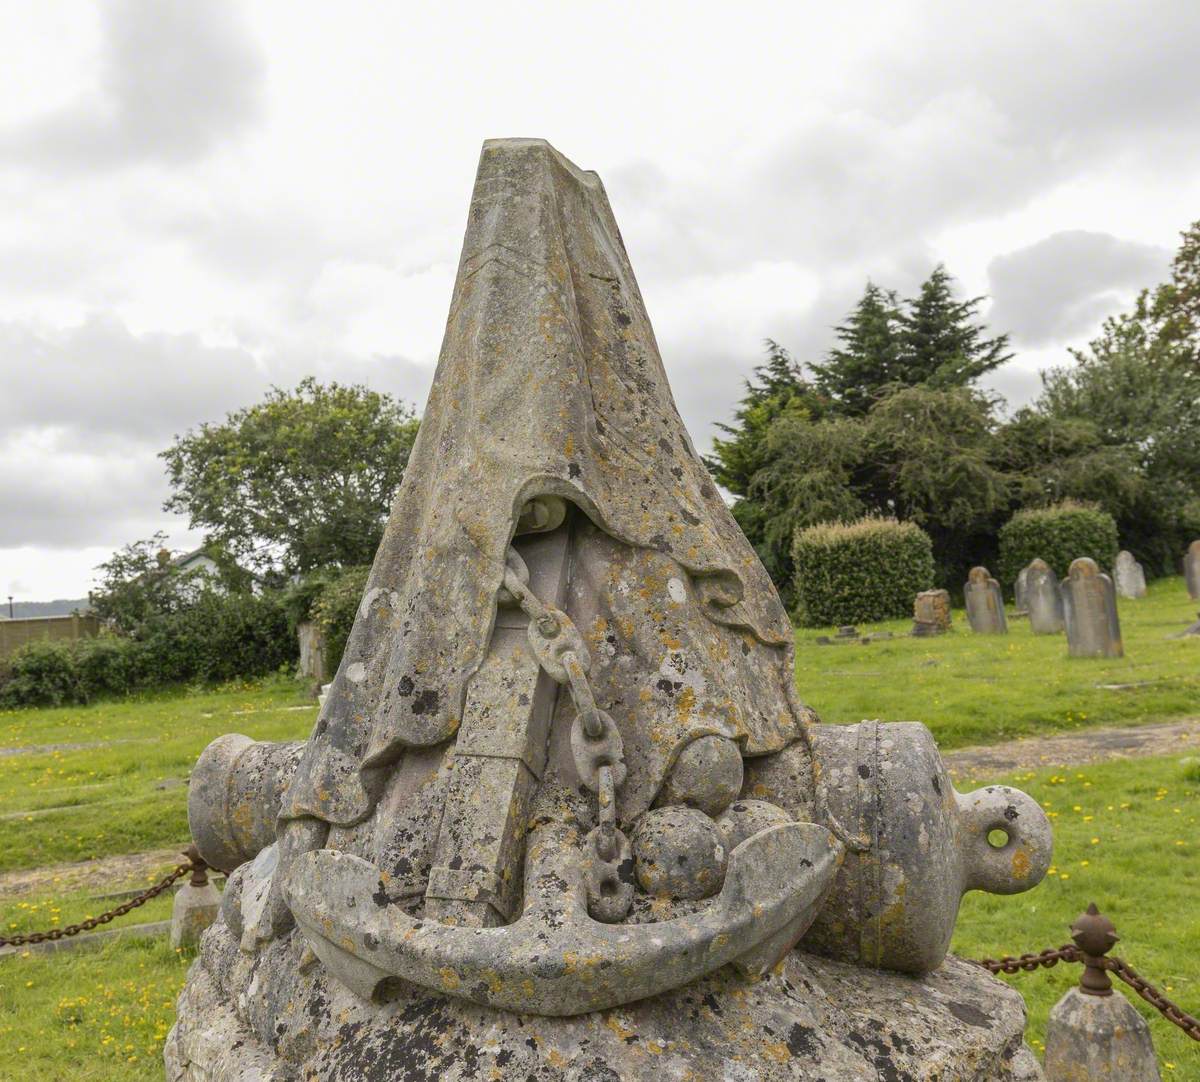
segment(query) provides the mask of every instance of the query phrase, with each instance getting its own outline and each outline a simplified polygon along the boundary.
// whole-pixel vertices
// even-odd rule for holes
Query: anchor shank
[[[448,795],[426,894],[426,914],[435,920],[464,926],[487,927],[510,922],[518,915],[522,891],[521,868],[529,804],[544,769],[547,737],[559,685],[538,666],[527,636],[528,617],[520,610],[501,608],[486,655],[469,686],[455,750]],[[565,596],[569,567],[569,523],[549,532],[518,537],[512,544],[528,565],[531,592],[557,607]]]

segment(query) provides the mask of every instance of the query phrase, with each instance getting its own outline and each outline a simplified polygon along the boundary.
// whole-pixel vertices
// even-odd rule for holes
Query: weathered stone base
[[[518,1079],[522,1082],[711,1082],[1014,1082],[1031,1077],[1023,1051],[1024,1006],[1019,994],[974,965],[951,958],[933,975],[919,979],[874,971],[794,952],[772,976],[750,984],[726,970],[680,991],[622,1008],[569,1019],[506,1015],[408,986],[384,1006],[365,1003],[327,976],[319,962],[299,972],[300,946],[295,935],[254,956],[243,955],[222,920],[207,932],[178,1004],[178,1019],[164,1050],[168,1082],[450,1082]]]

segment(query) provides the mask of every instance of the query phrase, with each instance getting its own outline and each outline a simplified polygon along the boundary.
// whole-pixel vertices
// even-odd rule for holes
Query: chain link
[[[535,596],[528,586],[528,571],[518,552],[510,546],[503,581],[504,588],[529,619],[530,642],[541,669],[569,691],[576,715],[570,744],[584,785],[596,793],[597,826],[590,836],[595,858],[589,878],[589,908],[603,920],[614,921],[625,915],[632,893],[617,881],[615,867],[629,843],[616,824],[616,790],[626,776],[620,734],[613,720],[598,707],[586,673],[591,661],[585,642],[567,614]],[[609,889],[603,896],[599,892],[605,883]]]
[[[1194,1041],[1200,1041],[1200,1019],[1187,1013],[1151,983],[1142,977],[1122,959],[1104,957],[1104,968],[1111,972],[1135,991],[1139,996],[1162,1014],[1166,1019],[1179,1028]]]
[[[1131,988],[1165,1018],[1180,1029],[1193,1040],[1200,1041],[1200,1020],[1189,1014],[1120,958],[1106,957],[1090,957],[1089,963],[1112,973]],[[975,962],[993,974],[1012,974],[1035,971],[1040,968],[1052,968],[1060,962],[1079,963],[1084,961],[1084,953],[1075,945],[1069,944],[1056,948],[1050,948],[1038,953],[1028,953],[1017,956],[1007,956],[997,959],[980,959]]]
[[[94,917],[90,917],[79,923],[58,928],[0,938],[0,948],[24,946],[56,941],[88,931],[107,923],[145,904],[162,893],[183,877],[207,866],[199,858],[179,865],[159,882],[116,908]]]

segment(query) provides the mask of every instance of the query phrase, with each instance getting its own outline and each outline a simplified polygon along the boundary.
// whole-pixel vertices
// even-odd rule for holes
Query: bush
[[[0,685],[0,707],[88,703],[100,695],[124,695],[141,689],[190,682],[217,682],[264,675],[296,661],[299,648],[280,593],[268,592],[261,595],[204,590],[183,610],[149,621],[136,638],[107,634],[74,642],[38,642],[27,644],[10,658]]]
[[[328,582],[312,606],[311,618],[323,635],[325,643],[326,671],[331,674],[337,671],[365,589],[370,567],[349,567]]]
[[[797,531],[793,544],[797,615],[806,626],[838,625],[910,615],[916,593],[932,587],[935,573],[931,538],[918,525],[879,518],[865,518],[847,525],[834,523],[821,524]]]
[[[1002,583],[1011,587],[1022,569],[1035,558],[1042,558],[1062,579],[1076,558],[1087,556],[1095,560],[1102,569],[1111,569],[1119,549],[1118,531],[1114,517],[1094,505],[1065,500],[1052,507],[1019,511],[1003,526],[999,534],[999,575]]]

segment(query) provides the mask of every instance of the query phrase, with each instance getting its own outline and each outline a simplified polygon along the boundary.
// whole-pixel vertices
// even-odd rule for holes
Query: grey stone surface
[[[1073,562],[1062,585],[1065,622],[1070,657],[1121,657],[1124,653],[1114,587],[1111,579],[1100,571],[1095,561],[1087,557],[1081,557]]]
[[[976,966],[950,958],[934,973],[916,980],[792,951],[777,970],[751,985],[726,969],[675,991],[630,1006],[564,1019],[503,1013],[410,986],[398,986],[377,1006],[360,1000],[317,966],[304,969],[293,945],[276,941],[252,981],[255,962],[240,953],[235,939],[220,924],[208,933],[179,1001],[178,1020],[169,1035],[165,1052],[168,1082],[281,1082],[308,1078],[324,1082],[462,1082],[486,1079],[586,1082],[642,1082],[730,1080],[742,1082],[1011,1082],[1022,1077],[1024,1006],[1018,993]]]
[[[1113,581],[1118,596],[1130,599],[1137,599],[1146,596],[1147,589],[1144,571],[1141,565],[1130,552],[1123,550],[1117,556],[1113,570]]]
[[[914,601],[914,635],[924,636],[938,634],[948,631],[952,627],[951,601],[949,593],[944,588],[918,592]]]
[[[676,410],[632,271],[600,182],[536,139],[484,144],[438,375],[342,661],[306,745],[263,745],[233,734],[212,744],[194,770],[188,813],[201,854],[231,875],[182,996],[166,1059],[170,1078],[641,1078],[810,1078],[1013,1078],[1024,1023],[1017,999],[984,973],[942,960],[963,889],[1023,890],[1038,880],[1050,853],[1041,810],[1011,789],[954,795],[928,733],[919,726],[858,726],[853,746],[823,739],[794,685],[793,631],[773,586],[697,457]],[[934,973],[914,981],[793,952],[820,913],[835,914],[815,947],[871,964]],[[985,833],[1004,826],[1010,844],[991,851]],[[911,901],[895,908],[895,876],[905,880]],[[844,901],[855,888],[890,908]]]
[[[1045,1071],[1047,1082],[1160,1082],[1157,1060],[1147,1022],[1118,990],[1107,996],[1085,994],[1078,988],[1071,988],[1050,1011],[1046,1034]]]
[[[970,572],[964,590],[968,622],[975,633],[986,634],[1006,634],[1008,629],[1001,588],[999,584],[984,567],[974,567]]]
[[[1191,542],[1184,558],[1184,569],[1185,581],[1189,596],[1192,600],[1200,600],[1200,538]]]
[[[217,918],[220,908],[220,894],[210,881],[201,886],[186,882],[176,893],[173,900],[170,934],[171,947],[192,947],[198,943],[201,935]]]
[[[866,849],[846,854],[829,898],[801,943],[805,948],[837,958],[918,974],[936,969],[947,953],[962,895],[972,888],[1007,894],[1030,889],[1043,879],[1053,854],[1048,818],[1034,799],[1007,786],[988,786],[963,795],[955,790],[929,731],[921,724],[864,722],[854,726],[820,725],[814,731],[814,752],[830,782],[831,808],[844,827],[868,842]],[[994,829],[1004,832],[1004,844],[995,848],[987,838]]]
[[[1024,571],[1026,578],[1025,598],[1032,632],[1036,634],[1056,634],[1064,632],[1065,622],[1062,589],[1054,572],[1042,559],[1035,559]]]

